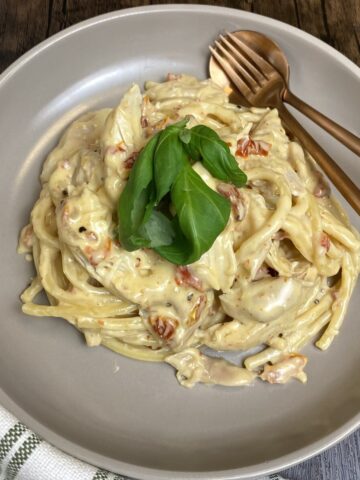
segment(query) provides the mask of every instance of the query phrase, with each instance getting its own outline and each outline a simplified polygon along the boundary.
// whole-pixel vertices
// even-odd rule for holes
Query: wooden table
[[[0,0],[0,72],[27,50],[49,36],[69,26],[93,16],[114,10],[134,6],[167,3],[195,3],[221,5],[253,12],[272,17],[298,27],[320,38],[334,47],[360,66],[360,0],[253,0],[189,1],[183,0],[179,2],[115,0]],[[282,473],[291,480],[360,480],[360,430],[349,437],[336,446],[309,460]]]

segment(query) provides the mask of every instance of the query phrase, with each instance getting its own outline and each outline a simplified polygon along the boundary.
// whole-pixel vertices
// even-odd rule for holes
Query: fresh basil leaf
[[[126,238],[126,244],[124,241],[122,245],[126,250],[131,251],[137,250],[141,248],[149,248],[150,246],[150,240],[139,233],[135,233]]]
[[[183,120],[168,127],[160,133],[159,139],[154,154],[155,158],[154,163],[154,174],[156,189],[156,205],[168,193],[176,177],[187,161],[187,154],[179,138],[179,134],[185,126],[188,120],[184,118]]]
[[[184,129],[179,136],[180,140],[184,143],[184,147],[188,154],[192,163],[199,161],[203,160],[202,159],[201,153],[197,147],[197,146],[196,142],[192,141],[192,129]]]
[[[188,144],[190,142],[191,138],[191,133],[189,129],[185,128],[179,132],[179,137],[184,144]]]
[[[175,234],[174,228],[171,221],[162,213],[158,211],[153,210],[150,217],[147,222],[142,225],[139,230],[139,233],[143,235],[143,237],[149,239],[148,247],[154,248],[166,245],[170,245],[173,241]]]
[[[217,237],[224,229],[229,219],[231,207],[229,201],[210,188],[192,168],[189,162],[181,171],[177,177],[171,189],[171,199],[177,213],[176,220],[178,226],[174,242],[170,245],[156,248],[156,251],[170,262],[178,264],[189,264],[194,262],[200,258],[212,245]]]
[[[191,140],[186,146],[191,157],[196,161],[201,159],[205,167],[214,177],[226,182],[232,182],[236,187],[241,187],[245,185],[247,181],[247,175],[239,168],[235,159],[231,153],[228,145],[222,141],[215,131],[203,125],[197,125],[190,130],[191,134]]]
[[[155,251],[161,256],[172,263],[178,265],[186,265],[191,263],[192,247],[191,243],[184,235],[180,228],[177,215],[175,216],[172,222],[173,229],[175,234],[173,242],[169,245],[156,248],[155,247]]]
[[[118,231],[120,243],[129,251],[135,250],[143,246],[148,246],[149,240],[139,235],[138,230],[143,222],[150,216],[154,203],[154,192],[152,183],[153,177],[153,161],[155,149],[160,135],[156,134],[143,149],[135,162],[126,185],[120,197],[118,205],[118,214],[119,226]],[[152,208],[149,208],[149,204],[152,204]]]
[[[188,118],[168,127],[154,136],[140,154],[133,167],[126,185],[119,199],[118,210],[119,225],[118,230],[119,239],[123,247],[130,251],[145,247],[153,248],[162,256],[173,263],[183,265],[195,262],[210,248],[217,237],[225,227],[230,215],[230,204],[228,200],[209,188],[197,173],[191,168],[189,155],[193,161],[201,160],[212,175],[224,181],[240,186],[246,182],[246,176],[239,168],[227,145],[219,138],[217,134],[207,127],[200,125],[189,130],[185,128]],[[172,204],[167,206],[176,212],[175,217],[171,220],[155,208],[170,191]]]

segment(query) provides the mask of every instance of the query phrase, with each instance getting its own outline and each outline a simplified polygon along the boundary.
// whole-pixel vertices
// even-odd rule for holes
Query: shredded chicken
[[[260,376],[261,379],[268,382],[272,384],[283,384],[288,382],[292,378],[296,378],[303,382],[306,381],[303,370],[307,362],[307,357],[303,355],[298,354],[294,354],[286,359],[272,365],[266,365],[263,372]]]

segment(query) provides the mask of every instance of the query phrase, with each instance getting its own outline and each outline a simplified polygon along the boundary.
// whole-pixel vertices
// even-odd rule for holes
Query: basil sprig
[[[186,125],[187,119],[181,121],[166,128],[160,133],[154,156],[154,176],[156,191],[156,203],[158,204],[163,197],[170,191],[171,187],[180,171],[188,162],[188,156],[186,151],[180,138],[180,134]]]
[[[171,192],[171,200],[176,212],[176,241],[167,246],[161,246],[155,249],[159,254],[168,260],[173,263],[184,265],[195,262],[205,252],[210,248],[217,237],[225,227],[228,221],[231,209],[229,201],[224,197],[220,195],[209,187],[188,163],[181,171],[174,182]]]
[[[193,161],[201,161],[206,169],[215,177],[223,181],[232,183],[238,187],[244,186],[247,180],[245,173],[240,170],[235,159],[231,154],[228,145],[220,139],[216,132],[201,124],[191,129],[186,128],[187,118],[156,134],[143,149],[135,162],[126,185],[120,197],[118,207],[118,232],[120,243],[126,250],[131,251],[144,247],[152,248],[169,261],[176,264],[185,265],[195,262],[210,248],[227,223],[230,215],[230,201],[209,188],[191,166]]]
[[[234,157],[231,153],[228,145],[220,139],[216,132],[209,128],[203,125],[198,125],[189,130],[185,129],[180,133],[182,141],[186,144],[189,155],[195,161],[202,161],[204,166],[214,177],[226,182],[230,182],[239,188],[246,184],[247,178],[244,172],[240,170]]]

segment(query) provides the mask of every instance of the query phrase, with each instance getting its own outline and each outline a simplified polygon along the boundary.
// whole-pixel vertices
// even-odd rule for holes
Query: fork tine
[[[226,35],[239,47],[240,47],[253,62],[258,69],[263,71],[264,74],[269,74],[274,71],[274,67],[260,55],[251,48],[244,42],[231,33],[227,32]]]
[[[257,82],[261,86],[263,86],[267,79],[266,75],[252,64],[239,49],[235,48],[223,35],[219,35],[219,37],[224,44],[232,51],[234,55],[239,61],[241,66],[245,67],[252,78],[252,80]]]
[[[220,65],[231,80],[236,86],[239,90],[244,96],[248,96],[253,93],[248,86],[240,77],[229,62],[222,57],[214,48],[210,46],[209,48],[212,54],[216,60]]]
[[[253,93],[255,93],[254,82],[253,78],[251,77],[246,69],[234,59],[233,55],[226,50],[218,41],[214,41],[217,48],[226,58],[228,62],[232,65],[233,69],[238,71],[238,75],[239,77],[239,73],[242,79],[248,86]]]

